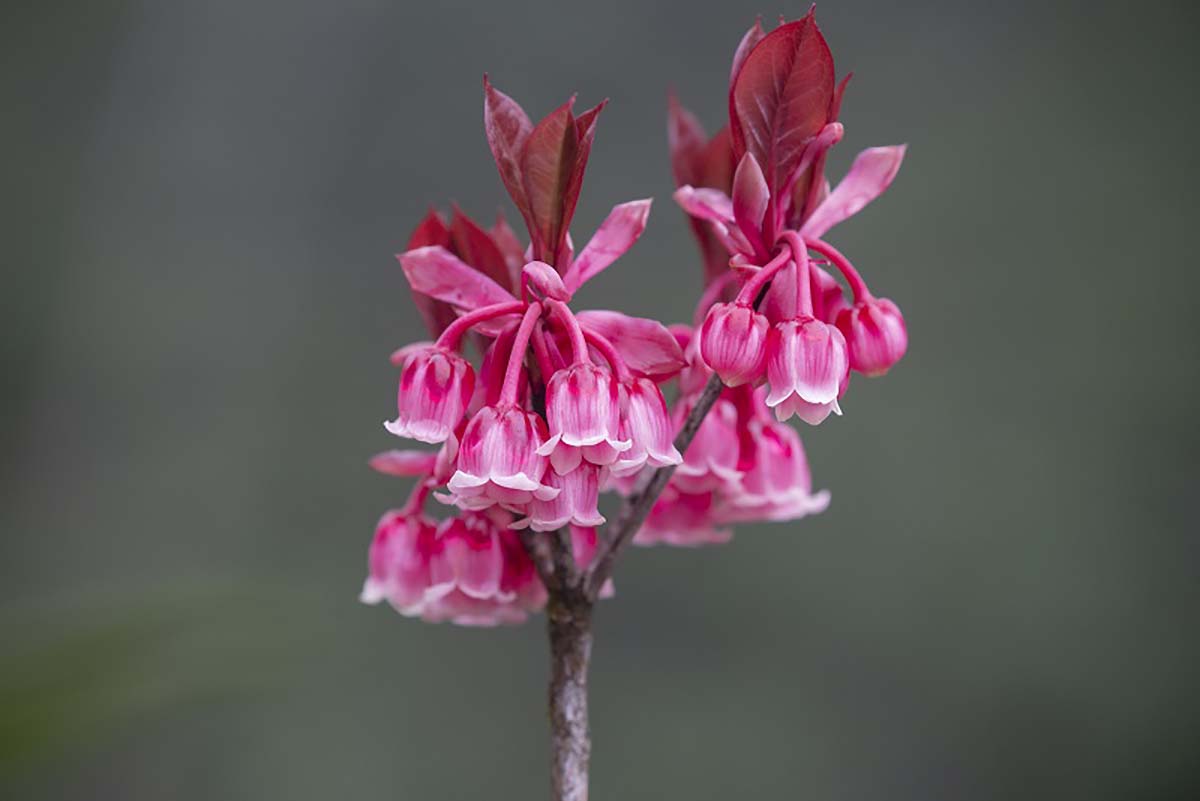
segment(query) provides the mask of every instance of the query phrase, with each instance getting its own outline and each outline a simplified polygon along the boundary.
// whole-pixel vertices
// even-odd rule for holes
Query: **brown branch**
[[[608,538],[601,543],[590,567],[584,575],[584,592],[589,600],[595,600],[605,582],[611,575],[615,559],[640,528],[654,504],[665,488],[676,468],[673,464],[643,475],[633,493],[628,497],[615,523],[611,525]],[[695,402],[674,442],[675,447],[681,454],[685,453],[704,419],[718,398],[724,386],[717,375],[713,374]]]
[[[554,554],[551,549],[549,540],[545,533],[535,531],[530,528],[520,530],[519,537],[526,552],[534,564],[540,579],[548,591],[559,588],[559,575],[556,569]]]

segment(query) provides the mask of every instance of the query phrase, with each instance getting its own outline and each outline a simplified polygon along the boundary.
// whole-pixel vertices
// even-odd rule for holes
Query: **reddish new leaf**
[[[529,221],[529,206],[521,176],[521,154],[533,129],[533,125],[524,111],[516,101],[494,88],[485,73],[484,78],[485,103],[484,108],[484,124],[486,137],[502,180],[509,194],[523,216]]]
[[[451,238],[450,230],[441,216],[436,210],[431,208],[410,235],[407,245],[407,250],[432,245],[440,245],[444,247],[449,247]]]
[[[750,51],[735,78],[730,93],[730,121],[735,155],[739,160],[744,152],[751,152],[760,163],[774,199],[779,200],[778,190],[783,188],[800,162],[806,145],[827,123],[834,89],[834,68],[831,54],[810,12],[801,20],[782,25],[767,35]]]
[[[453,250],[458,257],[510,291],[514,289],[508,267],[503,254],[488,233],[455,206],[453,212],[450,228],[453,244]]]
[[[528,200],[530,229],[534,257],[542,261],[555,262],[565,229],[563,222],[564,204],[578,152],[578,134],[571,110],[573,99],[551,113],[535,126],[525,143],[521,156],[521,175],[525,196]],[[565,265],[554,264],[557,269],[565,269]]]
[[[770,194],[761,169],[753,154],[748,152],[742,158],[735,174],[731,200],[735,220],[742,231],[752,243],[762,244],[760,231],[770,198]]]
[[[564,193],[561,216],[561,237],[555,263],[560,271],[565,269],[572,261],[563,248],[563,242],[569,237],[569,229],[582,187],[583,179],[595,134],[595,129],[599,114],[607,104],[607,99],[592,108],[582,113],[575,121],[577,148],[575,158]]]
[[[703,159],[707,141],[707,136],[701,124],[693,114],[682,106],[672,91],[668,96],[668,145],[672,171],[676,186],[690,185],[697,186],[703,185]]]
[[[764,38],[765,34],[761,24],[761,18],[756,18],[755,23],[746,31],[735,52],[731,68],[730,81],[731,89],[748,55],[760,41]]]
[[[510,277],[509,286],[516,286],[518,282],[521,268],[525,262],[525,250],[515,232],[508,223],[501,210],[497,215],[497,219],[488,233],[503,255]]]

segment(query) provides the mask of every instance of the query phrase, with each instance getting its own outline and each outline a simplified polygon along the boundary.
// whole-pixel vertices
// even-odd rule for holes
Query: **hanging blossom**
[[[735,56],[729,95],[731,159],[735,165],[728,186],[696,185],[684,180],[674,198],[731,257],[729,264],[738,288],[731,299],[715,302],[706,312],[699,336],[701,356],[727,386],[767,383],[766,403],[781,421],[794,415],[815,426],[831,413],[842,414],[839,401],[848,388],[850,369],[868,375],[883,375],[903,356],[907,346],[907,330],[899,308],[890,300],[875,297],[850,261],[823,238],[832,227],[856,213],[886,189],[896,175],[906,147],[875,147],[859,153],[845,179],[832,191],[823,174],[827,153],[844,135],[837,118],[849,76],[836,85],[831,53],[811,13],[766,35],[758,23],[749,30]],[[674,137],[692,149],[675,157],[680,164],[696,158],[694,119],[676,110],[671,128],[691,133]],[[826,268],[839,272],[850,288],[853,301],[846,303],[839,284]]]
[[[728,541],[733,524],[758,520],[786,521],[825,511],[830,500],[828,491],[814,492],[808,462],[798,433],[782,423],[794,416],[814,426],[840,410],[851,370],[870,376],[883,375],[905,354],[908,338],[902,313],[892,301],[874,296],[852,263],[822,237],[836,224],[855,214],[887,188],[899,169],[905,146],[871,148],[858,155],[845,179],[832,191],[823,173],[827,153],[844,135],[837,118],[848,78],[835,85],[832,57],[811,13],[799,21],[782,24],[768,35],[757,21],[743,38],[732,64],[729,95],[730,122],[711,138],[674,96],[669,99],[668,136],[678,204],[688,213],[703,259],[706,290],[696,309],[694,325],[673,328],[689,362],[680,379],[679,424],[714,370],[726,386],[634,541],[639,544],[701,545]],[[842,274],[853,296],[849,303],[830,269]]]

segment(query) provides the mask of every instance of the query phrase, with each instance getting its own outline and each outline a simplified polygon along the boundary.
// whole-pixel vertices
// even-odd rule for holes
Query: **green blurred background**
[[[669,83],[713,130],[721,124],[729,56],[754,13],[800,15],[806,7],[689,0],[658,2],[99,2],[6,5],[2,36],[5,269],[0,301],[0,797],[18,799],[527,799],[546,795],[543,627],[479,631],[420,624],[356,602],[373,523],[407,488],[367,470],[366,456],[394,444],[379,423],[395,410],[390,349],[421,334],[393,255],[428,204],[452,201],[487,219],[504,197],[481,132],[481,72],[540,116],[576,89],[587,106],[608,95],[575,228],[578,242],[617,201],[656,196],[650,229],[628,257],[588,287],[582,303],[684,321],[698,293],[698,260],[683,217],[671,204],[663,103]],[[833,490],[831,511],[799,525],[745,527],[727,548],[630,552],[617,569],[618,596],[600,610],[593,676],[595,799],[1137,799],[1198,797],[1200,547],[1195,485],[1200,476],[1200,332],[1195,309],[1197,15],[1184,3],[830,2],[819,13],[841,72],[854,69],[833,176],[864,146],[910,142],[909,156],[892,190],[832,236],[880,291],[904,307],[912,340],[908,357],[886,380],[855,380],[842,417],[804,433],[818,486]]]

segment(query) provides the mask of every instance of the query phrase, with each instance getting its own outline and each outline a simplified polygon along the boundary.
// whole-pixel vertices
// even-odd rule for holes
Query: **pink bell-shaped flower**
[[[868,376],[877,376],[885,373],[902,358],[906,351],[908,342],[906,327],[902,314],[896,304],[887,299],[871,297],[854,304],[851,308],[842,310],[837,316],[837,327],[844,335],[849,353],[849,363],[851,368]]]
[[[554,498],[547,500],[534,499],[529,506],[529,517],[512,524],[516,528],[530,527],[536,531],[554,531],[566,525],[590,527],[602,525],[606,519],[598,512],[599,468],[587,463],[581,463],[575,469],[561,475],[552,470],[546,471],[546,484],[560,491]]]
[[[730,493],[718,516],[724,522],[763,520],[786,521],[825,511],[830,500],[828,490],[813,494],[810,468],[798,433],[790,426],[767,419],[758,418],[748,422],[749,439],[754,445],[749,465],[736,492]]]
[[[430,559],[434,549],[435,525],[419,513],[392,510],[382,515],[369,550],[369,571],[360,596],[362,602],[373,605],[386,600],[403,615],[411,616],[419,615],[423,606],[425,594],[430,585]]]
[[[430,582],[420,616],[428,622],[449,621],[460,625],[479,626],[519,623],[526,619],[527,613],[545,604],[545,593],[531,562],[513,533],[502,524],[508,516],[497,512],[482,513],[467,512],[460,516],[444,520],[438,527],[430,562]]]
[[[727,386],[737,386],[747,383],[756,383],[763,378],[765,349],[769,326],[767,318],[746,305],[738,303],[717,303],[709,311],[700,330],[700,351],[705,363],[715,372]]]
[[[674,484],[670,484],[654,504],[646,520],[633,539],[634,545],[649,546],[662,544],[689,547],[725,543],[731,538],[732,532],[727,528],[719,527],[714,511],[717,493],[710,491],[695,493],[681,492]]]
[[[681,464],[683,458],[673,444],[674,428],[661,392],[656,384],[648,378],[637,378],[623,388],[623,411],[621,421],[621,434],[632,443],[631,448],[623,453],[611,467],[613,475],[626,475],[637,471],[647,464],[656,467]]]
[[[742,477],[738,467],[739,455],[739,441],[736,428],[737,412],[733,404],[726,399],[719,399],[703,420],[672,479],[672,483],[683,492],[700,493],[738,483]],[[692,403],[679,403],[676,408],[676,425],[681,427],[691,408]]]
[[[546,412],[550,435],[537,452],[541,455],[550,457],[554,470],[560,474],[571,472],[583,461],[605,467],[615,462],[620,454],[631,447],[631,442],[620,438],[620,409],[618,384],[609,370],[587,362],[578,362],[553,374],[546,388]]]
[[[832,412],[841,414],[837,400],[843,389],[849,368],[845,339],[837,328],[808,316],[779,322],[772,329],[768,344],[767,371],[770,391],[766,399],[767,406],[773,408],[778,420],[785,421],[795,414],[811,425],[818,425]]]
[[[385,422],[386,429],[395,435],[430,443],[440,443],[448,438],[461,418],[471,397],[474,385],[474,373],[469,363],[458,355],[444,348],[434,346],[420,349],[408,355],[401,372],[397,396],[398,415],[395,421]]]
[[[546,423],[536,414],[514,406],[485,406],[469,421],[462,435],[457,454],[457,469],[447,483],[453,501],[464,509],[483,509],[498,503],[509,508],[522,507],[536,498],[548,501],[560,492],[542,481],[547,469],[547,459],[537,450],[547,441]]]

